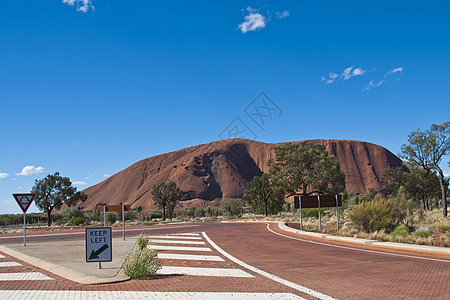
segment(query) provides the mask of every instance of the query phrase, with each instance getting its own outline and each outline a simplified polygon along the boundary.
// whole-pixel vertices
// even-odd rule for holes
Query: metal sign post
[[[125,212],[124,205],[122,202],[122,215],[123,231],[123,240],[125,240]]]
[[[300,230],[303,230],[302,223],[302,210],[301,195],[299,198],[299,207],[300,223]]]
[[[317,196],[318,205],[318,209],[319,223],[319,231],[322,232],[321,222],[321,218],[320,203],[320,195]]]
[[[336,201],[336,208],[337,224],[337,231],[339,231],[339,214],[338,199],[338,195],[335,195]]]
[[[104,216],[104,227],[106,227],[106,203],[104,206],[103,214],[104,212],[103,218]]]
[[[13,196],[21,209],[22,209],[23,213],[23,245],[26,246],[26,212],[29,207],[34,199],[36,195],[36,194],[31,193],[29,194],[13,194]]]

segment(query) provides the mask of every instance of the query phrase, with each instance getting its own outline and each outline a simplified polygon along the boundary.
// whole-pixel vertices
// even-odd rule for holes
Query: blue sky
[[[57,171],[71,179],[80,190],[95,184],[141,159],[190,146],[230,137],[237,130],[241,136],[265,142],[280,142],[320,138],[361,140],[379,144],[397,155],[411,130],[428,128],[433,123],[439,124],[449,120],[450,6],[446,1],[257,1],[159,1],[141,1],[71,0],[33,1],[5,1],[0,12],[0,141],[0,213],[20,213],[11,193],[30,192],[35,180]],[[257,107],[266,117],[260,118],[254,114]],[[38,211],[33,205],[29,211]]]

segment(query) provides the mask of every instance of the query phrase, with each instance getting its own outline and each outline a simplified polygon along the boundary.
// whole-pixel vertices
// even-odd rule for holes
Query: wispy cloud
[[[8,177],[10,175],[7,173],[0,173],[0,179]]]
[[[396,67],[398,68],[394,68],[393,70],[388,71],[385,75],[385,77],[389,77],[388,76],[399,72],[402,73],[403,73],[404,68],[402,67]]]
[[[110,177],[112,175],[106,174],[104,174],[103,177],[106,178]]]
[[[66,4],[70,6],[75,7],[78,12],[81,12],[79,11],[86,13],[90,10],[95,10],[95,8],[92,4],[92,0],[62,0],[62,3]]]
[[[275,12],[276,17],[280,18],[281,19],[285,18],[289,16],[290,16],[290,15],[289,11],[286,10],[282,12]]]
[[[44,169],[43,167],[25,166],[20,173],[15,174],[21,176],[26,176],[40,174],[44,173]]]
[[[86,185],[87,183],[83,181],[76,181],[71,183],[74,185]]]
[[[362,67],[354,68],[354,66],[350,66],[350,67],[345,68],[343,72],[340,74],[333,72],[329,73],[327,78],[323,76],[321,77],[322,81],[324,81],[328,84],[329,84],[333,83],[336,79],[347,80],[353,77],[360,76],[364,75],[367,71],[361,68]]]
[[[260,9],[256,9],[249,6],[244,11],[248,14],[244,16],[244,22],[240,23],[237,28],[243,33],[246,33],[250,31],[257,31],[261,29],[266,27],[266,24],[272,20],[272,15],[279,19],[284,19],[290,15],[289,11],[285,10],[283,12],[271,11],[267,11],[265,14],[260,11]]]
[[[363,91],[367,91],[374,87],[378,87],[382,85],[385,81],[386,80],[382,80],[376,83],[374,81],[370,81],[368,84],[367,83],[363,89]]]
[[[378,87],[387,82],[388,80],[387,78],[397,73],[402,74],[404,70],[404,68],[402,67],[397,67],[385,73],[384,78],[384,79],[377,81],[373,81],[373,80],[366,84],[362,90],[363,91],[367,91],[373,88]],[[400,80],[399,78],[395,78],[395,80]]]

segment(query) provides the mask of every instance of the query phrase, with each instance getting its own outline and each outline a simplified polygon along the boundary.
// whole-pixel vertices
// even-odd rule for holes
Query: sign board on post
[[[111,227],[97,227],[95,228],[86,228],[85,233],[86,242],[85,240],[86,247],[86,262],[112,262],[112,234]]]
[[[27,210],[31,204],[34,199],[36,195],[37,194],[28,193],[30,194],[13,194],[13,196],[17,202],[24,213],[26,213]]]
[[[27,193],[29,194],[13,194],[13,196],[19,205],[23,212],[23,245],[26,246],[26,212],[29,207],[34,199],[36,195],[37,194],[31,193]]]
[[[301,196],[301,208],[318,208],[318,200],[317,196]],[[320,195],[320,206],[321,208],[326,207],[336,207],[336,195]],[[299,195],[295,195],[294,198],[294,206],[296,209],[300,208],[299,205]],[[337,200],[338,206],[342,206],[342,199],[341,195],[337,195]]]

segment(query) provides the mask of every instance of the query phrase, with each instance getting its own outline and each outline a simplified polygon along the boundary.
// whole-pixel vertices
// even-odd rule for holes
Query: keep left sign
[[[95,228],[86,228],[85,232],[86,254],[86,262],[108,262],[112,261],[112,240],[111,227],[97,227]]]

